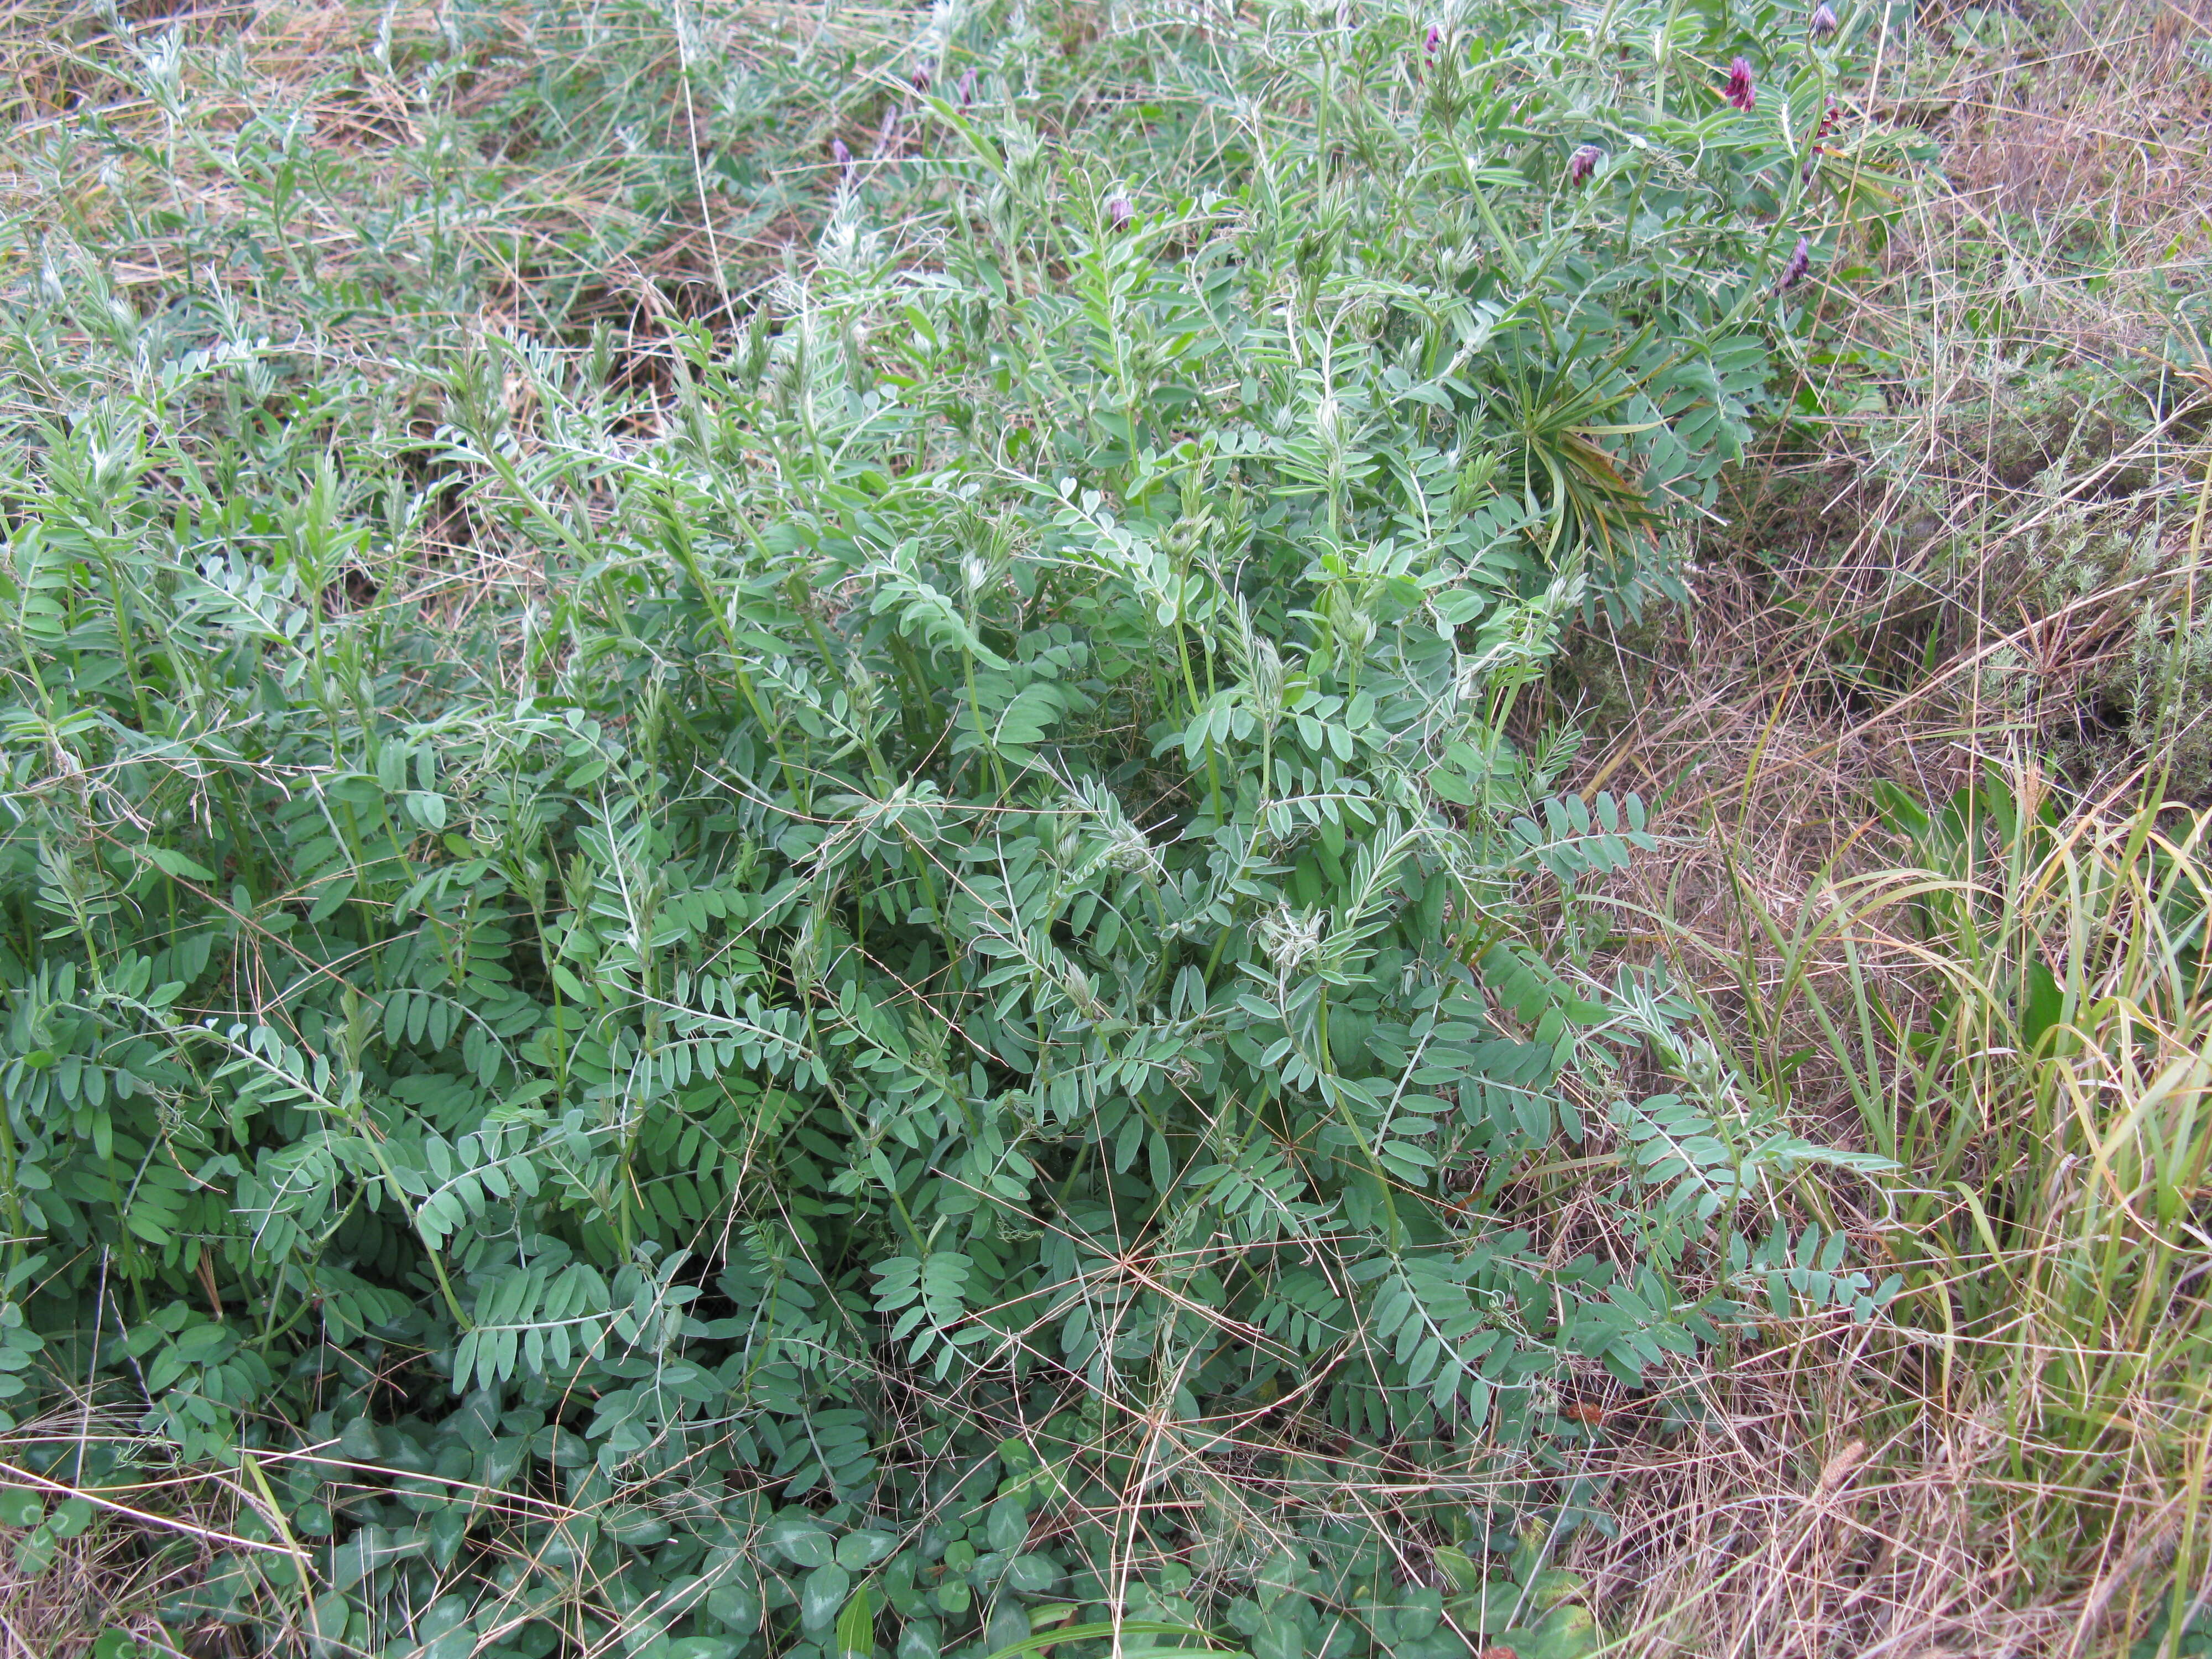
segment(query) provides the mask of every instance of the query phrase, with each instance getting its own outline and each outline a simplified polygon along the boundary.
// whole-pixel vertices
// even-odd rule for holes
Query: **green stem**
[[[1528,283],[1528,272],[1516,246],[1509,238],[1479,179],[1479,167],[1472,156],[1463,158],[1466,185],[1478,213],[1498,248],[1499,255],[1516,284],[1525,289]]]
[[[100,556],[114,601],[114,626],[125,674],[131,690],[141,730],[149,734],[153,732],[152,713],[133,641],[132,609],[125,601],[125,586],[105,533],[99,537]]]
[[[1349,1107],[1341,1087],[1328,1089],[1335,1112],[1358,1147],[1378,1184],[1378,1195],[1386,1217],[1389,1248],[1394,1255],[1403,1249],[1403,1227],[1395,1203],[1390,1177]],[[1328,1039],[1328,997],[1325,987],[1321,993],[1317,1013],[1317,1048],[1322,1074],[1334,1082]]]
[[[982,748],[994,778],[999,798],[1003,800],[1008,793],[1006,782],[1000,759],[984,728],[981,707],[978,700],[972,653],[963,650],[963,674],[969,708],[979,744]]]

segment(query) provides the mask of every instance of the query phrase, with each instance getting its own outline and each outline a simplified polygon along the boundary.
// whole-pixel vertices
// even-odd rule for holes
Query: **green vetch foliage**
[[[1592,1510],[1560,1385],[1594,1367],[1628,1386],[1767,1310],[1869,1316],[1889,1291],[1781,1218],[1784,1183],[1823,1152],[1689,1033],[1690,1005],[1656,975],[1600,983],[1576,967],[1587,885],[1655,843],[1636,799],[1557,793],[1571,738],[1515,740],[1515,704],[1571,615],[1679,594],[1679,539],[1811,324],[1778,278],[1801,234],[1821,269],[1865,182],[1802,163],[1849,46],[1812,51],[1793,12],[1623,6],[1465,10],[1425,45],[1426,15],[1380,7],[1125,27],[1066,50],[1021,8],[940,9],[818,107],[891,112],[901,141],[823,169],[814,255],[735,300],[737,327],[667,317],[623,351],[548,301],[544,329],[441,335],[382,360],[336,333],[272,341],[240,319],[331,319],[295,198],[261,185],[267,262],[127,305],[82,224],[69,262],[10,256],[4,894],[0,1386],[33,1471],[97,1489],[167,1461],[222,1467],[254,1500],[234,1551],[170,1609],[277,1652],[678,1658],[1215,1648],[1258,1656],[1584,1652],[1595,1623],[1553,1556]],[[1534,1154],[1563,1143],[1607,1185],[1623,1255],[1557,1252],[1498,1196]],[[713,109],[769,111],[776,76],[820,76],[805,34],[719,63],[669,17],[643,55]],[[501,49],[459,28],[409,48],[423,123],[477,132],[453,87]],[[482,291],[483,267],[417,246],[380,289],[393,316]],[[271,116],[194,143],[308,189],[319,164]],[[111,44],[110,73],[159,94],[194,44]],[[142,1437],[88,1440],[40,1411],[87,1384]],[[1712,64],[1757,59],[1758,109],[1723,106]],[[480,179],[482,148],[458,147],[420,188]],[[1527,1505],[1487,1502],[1498,1459],[1527,1474]],[[88,115],[71,141],[144,153]],[[404,563],[435,519],[443,562]]]

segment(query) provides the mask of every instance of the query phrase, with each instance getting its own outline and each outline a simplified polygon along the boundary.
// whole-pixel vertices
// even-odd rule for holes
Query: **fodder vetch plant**
[[[1386,6],[1112,20],[1091,40],[1015,5],[860,19],[656,9],[359,19],[329,69],[275,77],[252,31],[76,17],[7,256],[5,823],[0,1322],[27,1571],[91,1518],[198,1475],[234,1495],[210,1557],[111,1654],[198,1635],[246,1652],[660,1658],[1240,1649],[1260,1656],[1589,1652],[1597,1614],[1555,1556],[1598,1512],[1574,1468],[1595,1378],[1620,1388],[1775,1316],[1867,1319],[1893,1292],[1789,1201],[1803,1170],[1881,1163],[1814,1145],[1707,1045],[1665,975],[1583,970],[1583,888],[1654,842],[1635,798],[1559,793],[1572,735],[1515,719],[1568,621],[1680,596],[1682,530],[1750,434],[1811,286],[1895,198],[1901,153],[1872,127],[1827,132],[1870,20],[1811,39],[1794,9],[1620,6],[1413,12]],[[1501,1195],[1532,1157],[1594,1142],[1616,1223],[1600,1250]],[[809,222],[777,270],[738,258],[779,219]],[[554,177],[623,199],[605,219],[553,198]]]

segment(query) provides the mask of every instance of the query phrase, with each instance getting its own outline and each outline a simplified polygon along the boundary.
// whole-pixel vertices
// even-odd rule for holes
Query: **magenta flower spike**
[[[1433,61],[1440,48],[1443,38],[1440,26],[1431,23],[1427,28],[1425,39],[1425,53],[1427,58]]]
[[[1597,145],[1586,143],[1573,151],[1569,159],[1568,172],[1570,181],[1577,185],[1585,184],[1606,155]]]
[[[1747,112],[1756,109],[1757,94],[1751,66],[1744,57],[1739,55],[1733,59],[1729,70],[1723,93],[1725,101],[1740,110]]]

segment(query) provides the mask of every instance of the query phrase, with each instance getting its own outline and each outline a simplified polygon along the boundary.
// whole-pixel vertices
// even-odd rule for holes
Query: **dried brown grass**
[[[83,1532],[55,1543],[49,1565],[27,1573],[16,1553],[28,1530],[0,1526],[0,1659],[80,1659],[105,1631],[122,1630],[137,1638],[149,1655],[171,1654],[173,1638],[154,1611],[165,1600],[202,1579],[222,1548],[237,1505],[217,1481],[195,1480],[106,1486],[99,1494],[103,1504]],[[80,1404],[0,1434],[0,1485],[39,1491],[51,1483],[24,1473],[20,1462],[26,1446],[53,1434],[127,1443],[136,1438],[130,1421]],[[132,1510],[161,1516],[159,1525],[132,1516]]]
[[[1570,1565],[1590,1576],[1620,1653],[1709,1659],[2106,1656],[2127,1653],[2162,1595],[2187,1496],[2158,1461],[2076,1447],[1993,1374],[2003,1341],[1947,1329],[1950,1297],[1910,1233],[1899,1235],[1875,1194],[1854,1181],[1796,1193],[1800,1215],[1850,1231],[1862,1261],[1920,1270],[1917,1293],[1873,1328],[1820,1321],[1771,1334],[1725,1364],[1674,1382],[1693,1426],[1673,1440],[1642,1442],[1625,1433],[1590,1459],[1621,1526],[1616,1538],[1584,1535]],[[1885,1060],[1910,1073],[1894,1036],[1922,1028],[1943,980],[1882,923],[1817,933],[1843,890],[1892,866],[1904,851],[1872,818],[1866,786],[1887,777],[1935,795],[1967,781],[1991,756],[1954,721],[1859,715],[1808,691],[1802,672],[1740,647],[1804,626],[1714,580],[1696,615],[1653,652],[1663,720],[1648,714],[1590,775],[1673,793],[1675,805],[1654,817],[1669,848],[1615,884],[1625,916],[1658,919],[1640,936],[1626,922],[1622,956],[1664,962],[1721,1023],[1727,1045],[1765,1077],[1785,1076],[1793,1120],[1830,1144],[1864,1146],[1863,1126],[1831,1031],[1813,1016],[1823,987],[1869,981],[1898,1022]],[[2180,1433],[2212,1434],[2204,1400],[2177,1406],[2154,1390],[2129,1396],[2131,1413],[2179,1412]],[[1937,1206],[1928,1225],[1966,1231],[1964,1204]],[[1670,660],[1685,684],[1686,708],[1665,702]],[[2019,1111],[2020,1102],[1958,1100],[1956,1110]]]
[[[2021,46],[1974,54],[1944,89],[1946,165],[1964,204],[2008,211],[2069,211],[2086,204],[2153,236],[2164,224],[2203,215],[2202,162],[2212,96],[2191,49],[2212,27],[2212,6],[2204,0],[2154,0],[2134,5],[2064,4],[2027,10]]]
[[[1708,1385],[1708,1423],[1684,1446],[1626,1467],[1615,1479],[1623,1495],[1620,1536],[1587,1551],[1583,1565],[1611,1602],[1628,1652],[1811,1659],[1815,1656],[2035,1650],[2057,1621],[2052,1613],[2017,1612],[2018,1560],[1988,1547],[1988,1529],[1975,1512],[1976,1478],[1990,1474],[1996,1437],[1983,1425],[1893,1432],[1872,1444],[1853,1428],[1850,1379],[1868,1364],[1864,1338],[1826,1337],[1749,1359]]]
[[[2010,51],[1919,64],[1895,88],[1941,135],[1953,191],[1894,227],[1871,292],[1826,301],[1844,337],[1907,350],[1884,414],[1851,417],[1749,472],[1729,530],[1707,538],[1692,607],[1577,647],[1581,693],[1598,684],[1610,730],[1580,782],[1646,793],[1669,848],[1618,884],[1624,957],[1663,961],[1715,1011],[1735,1050],[1786,1082],[1794,1115],[1844,1145],[1860,1141],[1863,1104],[1801,986],[1869,981],[1906,1031],[1942,989],[1905,939],[1879,925],[1819,931],[1838,894],[1904,856],[1869,800],[1877,779],[1938,802],[1994,763],[2014,775],[2038,750],[2075,758],[2075,786],[2114,811],[2160,780],[2160,755],[2080,741],[2103,670],[2145,609],[2211,575],[2191,512],[2211,456],[2193,392],[2108,451],[2012,477],[1959,405],[1997,393],[2027,338],[2105,364],[2160,345],[2175,288],[2205,283],[2212,183],[2212,82],[2192,54],[2212,30],[2203,0],[2038,13]],[[1885,1326],[1803,1328],[1676,1387],[1704,1408],[1678,1441],[1643,1443],[1624,1433],[1593,1458],[1621,1521],[1617,1538],[1583,1537],[1574,1565],[1592,1576],[1620,1654],[1836,1658],[2124,1655],[2144,1634],[2183,1559],[2196,1560],[2212,1402],[2185,1383],[2131,1392],[2103,1437],[2073,1437],[2005,1384],[1996,1356],[1943,1328],[1948,1294],[1908,1296]],[[2030,591],[2010,553],[2067,513],[2133,530],[2162,513],[2158,558],[2055,605]],[[1863,1189],[1847,1182],[1798,1196],[1851,1229],[1869,1258],[1912,1258]],[[2032,231],[2067,222],[2100,225],[2101,273],[2084,273],[2075,244]],[[2009,338],[1995,342],[1964,319],[2003,306]]]

